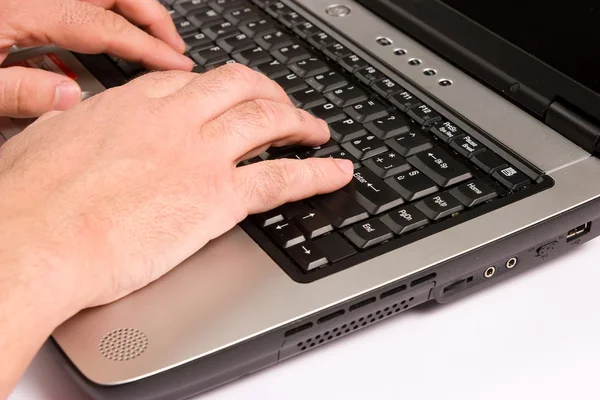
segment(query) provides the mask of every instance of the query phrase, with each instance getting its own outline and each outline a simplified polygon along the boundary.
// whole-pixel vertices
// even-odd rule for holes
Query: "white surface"
[[[385,321],[201,396],[202,400],[259,399],[400,399],[459,399],[464,400],[527,399],[562,400],[570,398],[580,400],[599,398],[600,344],[600,302],[598,286],[600,279],[600,238],[565,256],[548,262],[542,266],[450,304],[420,307]],[[49,352],[42,349],[9,400],[29,400],[88,399],[68,379]]]

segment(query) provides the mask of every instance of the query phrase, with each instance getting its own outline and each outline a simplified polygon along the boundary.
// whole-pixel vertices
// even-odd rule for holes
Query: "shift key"
[[[444,151],[438,148],[434,148],[420,153],[406,159],[409,163],[429,177],[437,184],[442,187],[447,187],[462,182],[471,178],[472,174],[466,167]]]
[[[365,219],[370,216],[363,207],[357,203],[352,195],[342,190],[336,192],[314,197],[309,200],[313,207],[322,213],[322,214],[334,227],[339,228],[346,226]]]

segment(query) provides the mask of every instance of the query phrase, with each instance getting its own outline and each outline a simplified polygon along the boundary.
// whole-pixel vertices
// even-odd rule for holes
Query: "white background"
[[[374,325],[280,364],[205,394],[202,400],[258,399],[297,400],[318,399],[439,399],[484,400],[507,399],[580,400],[600,398],[600,302],[598,286],[600,279],[600,238],[582,246],[576,251],[448,305],[423,306]],[[42,350],[9,400],[60,400],[87,399],[69,380],[48,351]]]

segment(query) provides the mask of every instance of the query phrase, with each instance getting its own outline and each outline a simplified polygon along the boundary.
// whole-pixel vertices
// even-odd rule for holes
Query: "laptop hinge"
[[[561,99],[557,99],[552,102],[546,111],[545,118],[545,123],[553,129],[561,134],[571,141],[597,157],[600,157],[600,122],[582,112],[572,105]]]

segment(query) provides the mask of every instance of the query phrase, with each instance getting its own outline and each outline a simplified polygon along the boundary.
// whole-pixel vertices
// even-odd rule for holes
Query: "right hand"
[[[179,35],[166,9],[157,0],[0,0],[0,65],[8,55],[13,45],[25,47],[53,44],[63,48],[85,54],[108,53],[132,61],[141,63],[152,69],[164,69],[191,70],[194,62],[183,55],[185,44]],[[0,116],[23,117],[35,117],[52,110],[65,110],[81,102],[81,91],[77,83],[67,77],[44,70],[19,67],[0,68]],[[146,32],[137,26],[145,28]]]
[[[43,280],[41,287],[58,297],[66,296],[69,307],[52,307],[71,315],[82,308],[108,303],[122,297],[160,277],[213,239],[231,229],[249,214],[263,212],[285,203],[340,189],[351,180],[353,169],[351,161],[328,159],[283,159],[236,167],[240,161],[259,154],[272,145],[281,146],[295,143],[314,146],[325,143],[330,137],[326,123],[292,105],[286,94],[276,83],[246,67],[234,63],[200,75],[184,72],[152,73],[100,94],[66,112],[44,116],[0,149],[0,254],[26,259],[14,265],[27,265],[26,279]],[[57,323],[71,316],[59,315]]]

